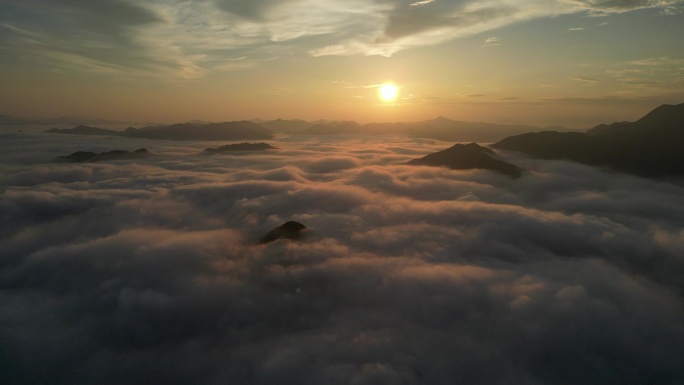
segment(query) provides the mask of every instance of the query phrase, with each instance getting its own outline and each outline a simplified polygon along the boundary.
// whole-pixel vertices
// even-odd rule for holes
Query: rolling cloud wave
[[[519,384],[671,384],[681,381],[684,352],[684,268],[683,191],[677,185],[615,174],[564,162],[544,162],[503,154],[528,171],[517,181],[487,171],[459,171],[402,165],[411,158],[447,147],[443,142],[402,139],[368,141],[285,140],[278,151],[262,154],[209,156],[199,154],[203,144],[185,146],[140,140],[68,138],[26,134],[1,141],[4,173],[1,177],[0,299],[4,305],[0,320],[0,381],[13,384],[160,383],[274,383]],[[50,164],[41,161],[86,147],[95,150],[113,146],[148,149],[158,155],[148,160],[85,164]],[[256,245],[259,237],[286,220],[298,220],[308,227],[304,241]]]

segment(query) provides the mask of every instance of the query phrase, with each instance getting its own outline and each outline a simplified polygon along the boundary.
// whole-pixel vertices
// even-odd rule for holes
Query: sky
[[[0,350],[0,383],[16,385],[51,384],[229,384],[572,385],[670,385],[684,383],[684,187],[567,162],[536,160],[505,152],[498,155],[526,170],[516,180],[487,170],[463,170],[405,165],[408,161],[449,146],[446,142],[404,137],[362,138],[285,138],[273,143],[278,149],[262,153],[207,155],[201,151],[217,143],[0,132]],[[53,157],[78,151],[133,150],[142,146],[155,155],[144,160],[70,164],[50,162]],[[308,226],[301,241],[257,242],[272,229],[291,219]]]
[[[681,39],[684,34],[684,1],[678,0],[407,0],[253,0],[154,0],[139,2],[120,0],[1,0],[0,5],[0,113],[20,117],[82,116],[131,121],[177,122],[198,119],[214,121],[284,118],[354,120],[361,122],[414,121],[443,116],[458,120],[586,127],[615,121],[634,120],[661,104],[676,104],[684,101],[684,56]],[[389,102],[378,99],[378,87],[387,82],[398,87],[398,99]]]

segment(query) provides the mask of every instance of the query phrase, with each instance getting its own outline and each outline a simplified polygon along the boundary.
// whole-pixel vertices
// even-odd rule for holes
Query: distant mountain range
[[[662,105],[635,122],[624,122],[598,125],[585,133],[548,131],[525,133],[508,137],[490,146],[496,149],[516,151],[535,158],[568,160],[651,178],[684,175],[684,104],[677,105]],[[522,169],[512,164],[497,159],[494,151],[472,143],[467,145],[457,144],[449,148],[408,162],[412,165],[426,165],[447,167],[453,169],[489,169],[515,178],[521,175]],[[450,127],[448,119],[439,118],[435,122],[435,127],[439,127],[442,123]]]
[[[538,130],[542,128],[525,125],[506,125],[490,123],[456,121],[441,117],[436,119],[418,122],[400,123],[374,123],[362,124],[352,121],[327,121],[307,122],[302,120],[240,121],[217,123],[210,123],[199,121],[169,125],[159,125],[140,128],[129,128],[123,132],[86,125],[80,125],[70,129],[52,129],[45,131],[51,133],[81,135],[101,135],[178,140],[246,140],[269,139],[276,133],[306,135],[372,135],[390,135],[416,137],[455,142],[494,142],[509,136]],[[563,127],[555,127],[559,130],[570,131]]]
[[[239,152],[257,152],[278,149],[266,143],[248,143],[244,143],[230,144],[215,148],[208,148],[203,151],[209,153]]]
[[[50,129],[44,132],[51,133],[61,134],[82,135],[94,135],[92,136],[102,135],[123,136],[123,133],[120,131],[105,129],[83,125],[79,125],[75,127],[70,129]]]
[[[160,139],[183,140],[221,140],[258,139],[271,139],[273,135],[272,131],[249,121],[234,121],[232,122],[201,124],[184,123],[171,125],[153,126],[149,126],[137,129],[130,127],[123,132],[123,136],[141,138]]]
[[[622,122],[598,125],[584,133],[576,132],[542,131],[538,128],[531,126],[465,122],[443,118],[411,123],[371,123],[362,125],[354,121],[320,122],[310,123],[300,120],[284,120],[262,121],[258,124],[248,121],[217,123],[200,122],[130,128],[124,131],[118,131],[83,125],[68,129],[53,129],[46,131],[50,133],[84,135],[105,135],[126,137],[177,140],[253,140],[272,139],[275,133],[285,133],[307,135],[402,135],[450,141],[497,142],[490,146],[496,149],[517,151],[530,156],[543,159],[563,159],[647,177],[660,177],[684,174],[684,104],[674,105],[662,105],[635,122]],[[447,154],[435,153],[413,163],[434,164],[455,168],[471,168],[458,166],[457,158],[469,150],[452,148]],[[486,153],[480,151],[464,157],[466,163]],[[0,121],[8,122],[11,118],[0,115]],[[514,171],[497,170],[513,176]],[[492,168],[487,167],[472,166],[476,168]]]
[[[352,121],[324,122],[312,125],[297,132],[308,135],[401,135],[455,142],[494,142],[511,135],[540,130],[542,128],[525,125],[509,125],[490,123],[460,121],[441,117],[435,119],[417,122],[374,123],[360,124]],[[559,126],[555,128],[562,131],[571,131],[566,128]]]
[[[542,128],[526,125],[511,125],[477,122],[470,122],[454,120],[442,117],[435,119],[412,123],[372,123],[365,126],[369,131],[374,130],[402,132],[409,136],[455,142],[494,142],[502,139],[508,136],[527,132],[540,130]],[[570,131],[569,129],[560,126],[559,130]]]
[[[78,151],[66,156],[59,156],[55,158],[55,161],[61,163],[77,163],[94,162],[116,160],[121,160],[144,159],[154,155],[145,148],[142,148],[134,151],[116,150],[98,153],[83,151]]]
[[[314,123],[309,122],[302,120],[297,119],[295,120],[289,120],[277,119],[270,121],[255,121],[256,124],[274,131],[275,132],[285,133],[289,133],[301,131],[311,127]]]
[[[233,122],[200,124],[184,123],[171,125],[151,126],[136,128],[130,127],[124,131],[119,131],[81,125],[70,129],[51,129],[46,131],[47,133],[81,135],[99,135],[154,139],[179,140],[199,140],[214,141],[237,140],[250,140],[271,139],[273,135],[272,131],[249,121],[237,121]]]
[[[335,122],[330,122],[314,124],[303,130],[299,131],[300,134],[313,135],[352,135],[369,134],[370,132],[363,130],[363,126],[356,122],[352,121],[339,121]]]
[[[684,104],[677,105],[662,105],[635,122],[625,122],[598,125],[584,133],[563,133],[550,131],[530,133],[508,137],[490,146],[497,149],[518,151],[529,156],[544,159],[563,159],[647,177],[659,177],[684,175]]]
[[[647,177],[660,177],[684,175],[684,104],[674,105],[662,105],[635,122],[622,122],[598,125],[585,133],[549,131],[517,133],[535,128],[530,126],[464,122],[441,118],[415,123],[371,123],[363,125],[352,121],[326,122],[322,121],[311,124],[300,120],[278,120],[256,123],[248,121],[217,123],[197,122],[136,128],[130,127],[124,131],[118,131],[83,125],[68,129],[52,129],[45,132],[60,134],[85,135],[96,135],[175,140],[236,140],[271,139],[277,131],[306,135],[376,135],[393,134],[453,141],[477,141],[486,142],[510,132],[515,132],[490,146],[494,149],[516,151],[535,158],[567,160]],[[519,176],[522,170],[514,165],[499,160],[494,152],[475,143],[456,146],[412,161],[408,164],[441,166],[457,169],[480,168],[494,170],[513,177]],[[272,149],[270,145],[263,143],[241,143],[205,150],[209,152],[240,151],[258,151]],[[83,159],[107,159],[107,154],[75,153],[60,160],[64,161],[79,161]],[[0,116],[0,120],[9,121],[6,116]],[[117,153],[111,156],[130,156]],[[148,156],[142,153],[131,156]]]

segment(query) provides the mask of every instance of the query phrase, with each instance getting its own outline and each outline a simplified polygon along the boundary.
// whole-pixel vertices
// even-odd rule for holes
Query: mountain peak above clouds
[[[663,105],[653,110],[635,122],[623,122],[599,125],[583,133],[537,132],[508,137],[492,145],[493,148],[517,151],[532,157],[547,159],[563,159],[590,165],[609,168],[614,170],[651,178],[684,175],[684,104],[677,105]]]
[[[277,148],[265,143],[251,143],[243,142],[245,143],[230,144],[215,148],[208,148],[203,151],[210,153],[231,152],[236,152],[251,151],[249,152],[258,151],[263,151],[276,149]]]
[[[475,169],[484,169],[498,172],[516,179],[521,176],[522,170],[518,167],[512,164],[496,159],[496,153],[492,150],[474,143],[469,144],[457,144],[447,149],[427,155],[422,158],[409,161],[408,165],[416,165],[439,166],[460,170]]]
[[[272,242],[281,239],[287,239],[296,240],[301,238],[303,229],[306,229],[306,226],[298,222],[294,221],[289,221],[282,224],[273,229],[262,238],[259,243],[264,244]]]
[[[148,150],[144,148],[141,148],[134,151],[116,150],[98,153],[85,151],[78,151],[66,156],[59,156],[55,158],[55,161],[59,163],[75,163],[94,162],[114,160],[131,160],[148,158],[154,155]]]

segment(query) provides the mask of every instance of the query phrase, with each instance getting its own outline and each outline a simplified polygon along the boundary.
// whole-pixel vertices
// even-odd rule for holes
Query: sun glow
[[[391,83],[385,83],[379,87],[378,93],[380,98],[385,102],[391,102],[395,100],[398,96],[398,92],[399,88]]]

